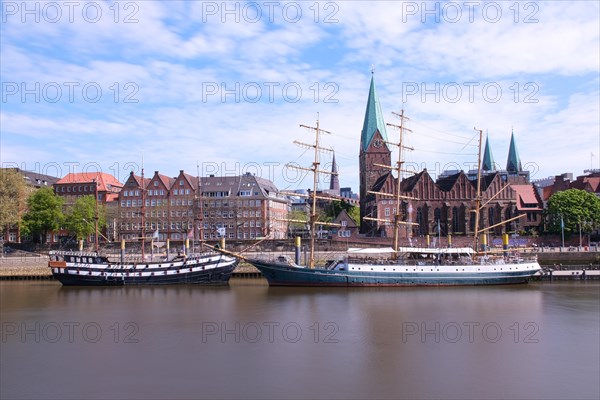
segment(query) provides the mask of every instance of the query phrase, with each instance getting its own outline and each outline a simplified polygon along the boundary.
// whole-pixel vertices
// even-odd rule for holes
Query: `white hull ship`
[[[286,257],[280,257],[275,261],[268,261],[257,258],[243,258],[249,263],[259,269],[271,285],[276,286],[440,286],[463,285],[489,285],[525,283],[542,271],[536,258],[526,259],[518,255],[510,255],[507,246],[501,255],[478,254],[472,249],[477,249],[479,212],[481,207],[480,172],[477,178],[477,197],[475,203],[475,243],[473,248],[450,248],[446,249],[418,248],[398,248],[399,225],[403,224],[399,206],[392,221],[381,221],[394,224],[394,248],[389,248],[390,258],[371,261],[357,255],[380,253],[381,249],[356,249],[349,251],[347,256],[332,262],[325,267],[315,267],[314,246],[317,221],[316,208],[317,174],[325,172],[319,170],[319,151],[325,150],[318,145],[320,132],[329,133],[320,129],[318,120],[315,129],[316,135],[315,143],[307,146],[315,148],[315,157],[312,168],[300,168],[314,173],[314,185],[312,193],[312,208],[309,222],[311,227],[310,258],[305,265],[300,265],[299,248],[297,243],[296,259],[293,261]],[[396,204],[400,204],[400,199],[411,199],[400,194],[400,173],[402,169],[402,149],[408,148],[402,145],[404,116],[403,112],[397,116],[401,118],[399,143],[392,143],[399,147],[397,167],[384,166],[398,172],[397,192],[393,194],[382,193],[395,198]],[[479,130],[479,147],[478,170],[480,170],[482,132]],[[364,218],[378,221],[376,218]]]
[[[309,268],[292,261],[286,257],[281,257],[274,262],[257,259],[246,260],[260,270],[271,286],[435,286],[512,284],[525,283],[541,271],[537,261],[518,258],[508,259],[504,257],[481,256],[472,258],[468,255],[473,253],[471,248],[459,249],[443,249],[439,250],[427,248],[401,248],[397,251],[405,257],[397,260],[382,259],[378,260],[365,260],[356,256],[362,252],[373,253],[377,249],[349,249],[348,256],[337,260],[322,268]]]

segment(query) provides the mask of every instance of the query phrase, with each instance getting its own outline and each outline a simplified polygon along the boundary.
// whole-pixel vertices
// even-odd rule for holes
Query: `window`
[[[347,221],[346,220],[342,220],[341,222],[341,226],[344,227],[348,226],[347,225]]]
[[[180,186],[183,186],[184,185],[184,181],[182,180],[180,180],[179,183]]]
[[[156,188],[158,185],[158,181],[154,181],[153,184]]]

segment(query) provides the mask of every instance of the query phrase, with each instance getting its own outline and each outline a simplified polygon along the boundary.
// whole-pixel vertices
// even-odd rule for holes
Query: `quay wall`
[[[539,249],[532,253],[537,254],[540,265],[547,271],[553,270],[553,279],[580,279],[583,271],[590,271],[584,274],[585,279],[600,279],[600,257],[600,252],[594,251],[580,251],[564,248],[562,252],[558,248],[551,251]],[[0,280],[52,280],[51,270],[47,267],[48,257],[43,255],[12,256],[0,258]],[[231,277],[257,278],[261,276],[260,272],[253,266],[242,262],[238,266]],[[319,252],[316,257],[324,260],[334,258],[340,253],[332,252]],[[281,254],[273,252],[268,255],[273,258]],[[284,253],[293,258],[292,252],[286,253]],[[549,277],[545,275],[544,280]]]

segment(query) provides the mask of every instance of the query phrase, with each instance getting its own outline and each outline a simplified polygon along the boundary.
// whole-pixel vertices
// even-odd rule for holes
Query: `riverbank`
[[[540,258],[540,264],[543,268],[544,274],[536,279],[545,281],[556,280],[600,280],[600,267],[598,263],[580,264],[572,264],[571,259],[563,257],[569,253],[556,253],[562,256],[558,258],[544,259]],[[53,280],[51,272],[47,265],[48,261],[48,257],[44,256],[34,257],[29,256],[27,257],[6,257],[0,259],[0,280]],[[246,278],[259,278],[262,276],[259,270],[253,266],[243,262],[237,266],[231,277]],[[587,258],[576,257],[581,262],[582,260],[589,261]],[[596,258],[599,253],[595,253]]]
[[[0,259],[0,280],[40,280],[53,279],[50,268],[48,266],[48,257],[44,256],[38,257],[7,257]],[[235,277],[261,277],[260,272],[254,267],[246,263],[242,263],[236,267],[232,276]]]

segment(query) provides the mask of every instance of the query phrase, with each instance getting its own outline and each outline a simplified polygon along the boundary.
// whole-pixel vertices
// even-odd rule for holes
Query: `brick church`
[[[426,169],[401,181],[401,196],[413,197],[397,204],[395,199],[385,194],[396,193],[398,180],[389,169],[380,165],[392,165],[391,155],[386,128],[374,80],[372,76],[360,143],[359,159],[360,171],[360,211],[361,219],[360,234],[369,237],[392,237],[394,216],[399,205],[401,219],[411,224],[400,225],[400,237],[411,238],[429,235],[447,235],[467,236],[474,231],[473,199],[476,195],[477,171],[445,171],[435,181]],[[529,173],[523,170],[513,133],[511,139],[506,169],[499,169],[493,158],[489,138],[486,139],[481,178],[482,206],[480,216],[480,229],[500,224],[488,231],[492,235],[539,230],[543,222],[543,203],[533,184],[529,180]],[[498,223],[519,215],[523,217],[505,224]]]

